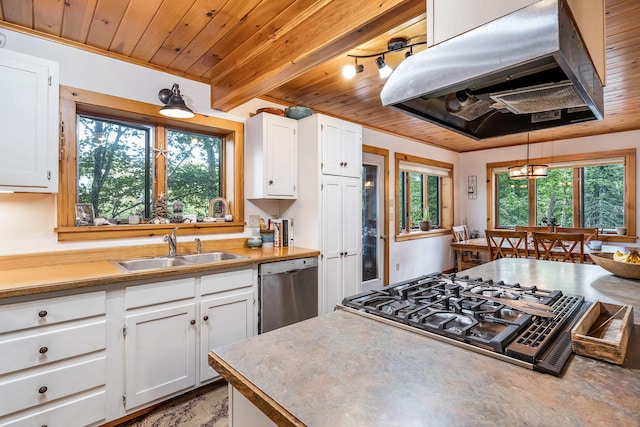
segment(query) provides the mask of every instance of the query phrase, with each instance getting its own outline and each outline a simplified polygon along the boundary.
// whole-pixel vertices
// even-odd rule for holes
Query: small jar
[[[263,244],[261,236],[252,236],[247,239],[247,244],[249,248],[258,248],[262,247]]]
[[[262,239],[262,243],[264,247],[273,247],[273,238],[274,238],[273,234],[273,230],[261,230],[260,233]]]

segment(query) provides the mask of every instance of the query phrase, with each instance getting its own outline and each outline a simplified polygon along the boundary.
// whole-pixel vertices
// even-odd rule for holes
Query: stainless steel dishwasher
[[[263,333],[304,320],[314,317],[318,315],[318,262],[317,257],[309,257],[262,264],[259,268],[260,279],[259,284],[259,332]]]

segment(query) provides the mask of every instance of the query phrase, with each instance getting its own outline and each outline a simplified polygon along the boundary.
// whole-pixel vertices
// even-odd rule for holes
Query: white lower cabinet
[[[0,302],[0,426],[98,426],[221,378],[208,364],[208,354],[213,348],[252,336],[257,332],[257,316],[255,300],[257,285],[257,266],[217,271],[213,273],[162,281],[128,283],[104,286],[102,290],[91,292],[73,291],[56,293],[54,297],[28,296]]]
[[[93,425],[106,421],[106,401],[105,397],[107,380],[106,323],[106,292],[100,291],[74,295],[40,299],[0,305],[0,401],[0,426]]]
[[[195,384],[196,352],[195,302],[158,308],[154,307],[137,314],[127,315],[126,322],[126,394],[125,405],[127,410],[191,387]]]

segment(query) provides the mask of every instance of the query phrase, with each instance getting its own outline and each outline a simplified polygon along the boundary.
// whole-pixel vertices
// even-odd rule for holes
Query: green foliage
[[[624,225],[624,165],[607,165],[603,166],[586,166],[582,168],[564,168],[550,169],[547,178],[535,180],[536,196],[536,225],[543,225],[554,219],[556,224],[563,227],[580,226],[610,229]],[[514,181],[509,179],[507,173],[497,174],[498,184],[498,226],[503,227],[513,227],[517,225],[528,225],[529,210],[528,201],[528,181]],[[581,224],[574,224],[574,174],[581,170],[581,192],[580,211]]]
[[[179,201],[184,203],[184,213],[196,213],[200,216],[207,216],[209,201],[222,194],[221,175],[222,141],[220,137],[177,131],[167,131],[169,151],[168,158],[167,180],[168,186],[168,197],[171,202]]]
[[[108,218],[122,218],[135,213],[136,209],[149,209],[145,196],[149,193],[150,181],[145,166],[149,157],[149,130],[143,127],[101,120],[86,116],[79,116],[78,125],[78,203],[92,203],[96,215]]]

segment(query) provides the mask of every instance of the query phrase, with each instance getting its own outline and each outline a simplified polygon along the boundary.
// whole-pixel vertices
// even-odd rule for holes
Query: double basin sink
[[[167,268],[181,266],[198,265],[247,258],[246,256],[239,255],[227,252],[209,252],[197,254],[183,255],[172,257],[166,257],[146,258],[121,261],[112,261],[117,267],[125,271],[138,271],[142,270]]]

